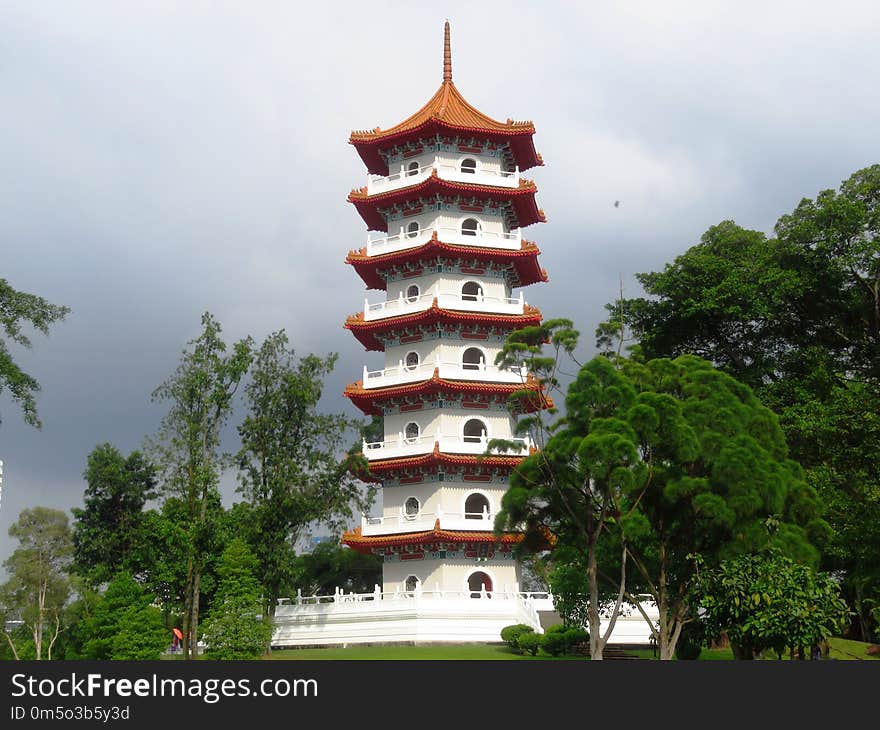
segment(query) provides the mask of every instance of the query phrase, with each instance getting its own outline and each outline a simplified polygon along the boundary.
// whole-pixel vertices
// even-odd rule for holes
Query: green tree
[[[28,349],[32,346],[29,338],[22,330],[22,325],[25,323],[47,336],[50,325],[65,318],[70,311],[69,307],[55,305],[36,295],[17,291],[4,279],[0,279],[0,323],[6,336],[10,341]],[[14,361],[4,338],[0,338],[0,392],[7,388],[14,401],[18,403],[23,412],[25,422],[37,428],[41,428],[41,422],[38,416],[35,397],[40,388],[38,381],[32,376],[23,371]]]
[[[35,659],[51,659],[53,647],[63,627],[63,612],[70,593],[70,580],[66,574],[72,551],[71,533],[67,516],[63,511],[44,507],[35,507],[21,511],[18,519],[9,529],[9,535],[18,540],[19,546],[4,563],[10,578],[0,589],[0,604],[6,617],[20,620],[33,642]],[[12,635],[3,629],[15,657],[20,658]]]
[[[96,601],[87,617],[83,619],[82,633],[88,637],[82,646],[82,658],[99,660],[158,659],[163,650],[170,644],[171,633],[165,626],[160,610],[151,605],[155,597],[143,588],[130,574],[119,572],[109,583],[105,591]]]
[[[660,271],[636,275],[647,296],[607,305],[610,320],[597,331],[600,346],[611,352],[617,322],[631,328],[645,357],[673,357],[687,353],[699,354],[754,388],[761,401],[778,413],[794,458],[805,467],[807,479],[819,492],[836,535],[825,550],[824,567],[844,574],[844,589],[857,612],[862,640],[870,640],[871,608],[880,604],[880,429],[876,415],[880,410],[880,164],[854,172],[837,190],[824,190],[813,199],[803,199],[791,214],[780,216],[773,239],[726,221],[709,229],[698,243]]]
[[[297,358],[284,331],[268,336],[256,354],[245,391],[248,414],[238,429],[242,445],[238,455],[240,490],[251,506],[252,544],[259,561],[258,574],[263,587],[265,615],[272,616],[282,588],[292,584],[296,541],[307,524],[321,523],[336,529],[351,516],[353,508],[365,511],[374,496],[374,488],[352,477],[363,458],[345,451],[346,443],[359,424],[339,414],[325,414],[318,410],[324,380],[335,364],[336,354],[323,358],[313,355]]]
[[[164,418],[157,438],[152,443],[165,494],[178,498],[186,511],[186,571],[183,614],[183,657],[191,659],[197,642],[201,584],[212,536],[209,506],[212,500],[219,500],[217,486],[223,462],[220,446],[221,430],[232,412],[234,395],[252,359],[250,337],[235,343],[230,354],[226,355],[227,347],[220,336],[222,327],[207,311],[202,317],[202,333],[190,343],[173,375],[153,392],[153,400],[170,402],[170,410]]]
[[[236,538],[229,543],[218,562],[219,585],[213,606],[206,618],[204,625],[208,657],[215,659],[252,659],[265,652],[272,635],[272,619],[262,614],[262,601],[260,584],[255,575],[258,563],[245,540]]]
[[[122,568],[138,573],[146,561],[145,552],[152,552],[152,538],[145,533],[144,507],[147,501],[155,496],[156,477],[154,468],[138,450],[125,457],[111,444],[105,443],[95,447],[88,457],[84,477],[87,483],[83,508],[74,508],[74,563],[77,571],[89,580],[94,587],[107,581]]]
[[[780,659],[786,647],[797,648],[803,658],[805,647],[812,647],[839,633],[848,620],[848,608],[841,595],[839,586],[828,575],[793,561],[774,549],[765,553],[742,555],[725,560],[714,568],[702,567],[695,582],[695,598],[703,610],[702,622],[710,636],[719,637],[723,631],[729,637],[736,659],[753,659],[767,649],[774,651]]]
[[[363,593],[372,592],[376,584],[380,584],[382,579],[382,563],[376,555],[361,553],[339,544],[334,539],[318,543],[311,551],[297,556],[294,567],[294,585],[305,595],[326,595],[339,589],[348,593]]]

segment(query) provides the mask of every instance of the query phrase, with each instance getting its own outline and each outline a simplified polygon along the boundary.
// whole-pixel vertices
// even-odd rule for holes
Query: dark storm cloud
[[[81,501],[84,459],[95,444],[108,440],[127,452],[156,430],[163,408],[150,402],[150,392],[171,372],[205,309],[217,315],[229,340],[286,328],[298,352],[340,352],[339,365],[327,384],[327,408],[355,413],[339,394],[366,362],[378,367],[379,355],[365,353],[340,323],[363,305],[363,284],[343,260],[348,249],[362,246],[367,232],[344,196],[366,180],[362,163],[346,141],[350,130],[393,125],[420,107],[440,83],[442,22],[452,22],[453,77],[468,101],[495,118],[533,119],[546,167],[531,171],[550,222],[525,232],[540,245],[551,283],[531,287],[525,296],[548,316],[570,316],[583,333],[585,355],[592,351],[592,333],[622,279],[628,296],[638,294],[633,273],[658,268],[697,241],[704,229],[726,218],[766,231],[800,200],[879,160],[876,135],[880,106],[876,93],[878,11],[873,3],[840,2],[824,7],[799,3],[463,3],[337,3],[320,6],[281,2],[229,3],[22,2],[0,7],[0,274],[14,286],[71,306],[71,317],[17,358],[41,381],[42,432],[25,427],[14,404],[0,395],[0,457],[6,464],[0,524],[0,557],[12,549],[5,533],[22,508],[39,504],[68,508]]]

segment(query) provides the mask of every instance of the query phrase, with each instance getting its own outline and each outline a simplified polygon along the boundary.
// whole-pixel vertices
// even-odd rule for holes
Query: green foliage
[[[41,389],[38,381],[19,367],[13,359],[6,342],[6,338],[22,347],[30,349],[31,341],[21,329],[25,323],[47,336],[50,325],[65,318],[70,311],[69,307],[55,305],[36,295],[18,291],[11,287],[6,279],[0,279],[0,321],[5,337],[0,339],[0,393],[8,389],[14,401],[18,403],[22,410],[25,422],[37,428],[41,428],[41,422],[38,416],[35,395]]]
[[[84,496],[84,508],[72,508],[75,522],[73,536],[75,569],[94,586],[104,583],[123,568],[136,573],[150,562],[146,554],[152,552],[152,536],[145,533],[144,505],[155,496],[155,470],[140,452],[136,451],[125,457],[108,442],[95,447],[88,457],[84,475],[87,485]]]
[[[160,611],[152,606],[154,596],[148,592],[128,573],[123,571],[113,577],[106,589],[88,610],[88,614],[82,619],[80,633],[85,637],[78,658],[98,660],[140,659],[158,659],[161,653],[171,642],[171,631],[166,628]]]
[[[547,631],[541,638],[540,645],[541,649],[552,656],[556,657],[564,654],[567,650],[568,643],[564,632],[551,632]]]
[[[698,659],[702,651],[705,632],[702,623],[696,619],[692,619],[691,621],[683,625],[675,649],[675,657],[679,660],[694,660]]]
[[[525,654],[529,654],[533,656],[537,655],[539,649],[542,643],[542,637],[533,631],[520,634],[517,639],[517,646],[521,653]]]
[[[164,495],[178,499],[184,518],[180,524],[185,537],[186,569],[183,597],[183,650],[185,658],[190,658],[196,643],[203,575],[217,527],[211,521],[213,513],[209,505],[219,501],[218,483],[220,470],[226,460],[220,450],[221,431],[233,410],[233,398],[252,360],[252,339],[246,338],[234,344],[231,353],[227,355],[227,346],[220,337],[221,327],[208,311],[202,317],[202,332],[183,353],[180,363],[171,377],[153,391],[153,400],[169,403],[169,411],[163,419],[158,437],[151,442],[154,462],[160,467]]]
[[[251,506],[249,538],[259,561],[258,575],[264,588],[265,610],[271,614],[283,588],[294,584],[296,566],[294,546],[299,535],[310,524],[321,523],[338,530],[354,509],[367,510],[374,494],[374,486],[367,487],[352,475],[361,471],[362,456],[344,452],[346,443],[360,425],[342,415],[322,413],[318,410],[324,379],[333,369],[337,356],[332,354],[322,358],[312,354],[297,359],[283,330],[267,337],[255,356],[245,391],[248,414],[238,429],[242,446],[237,456],[241,492]]]
[[[67,515],[61,510],[43,507],[23,509],[17,521],[9,527],[9,535],[19,541],[19,545],[4,563],[9,579],[0,588],[0,613],[4,619],[21,620],[33,643],[35,660],[51,659],[53,646],[62,629],[64,609],[70,594],[70,582],[67,572],[73,548]],[[11,635],[4,630],[14,655],[17,651]]]
[[[333,593],[337,588],[348,593],[363,593],[372,592],[376,584],[382,584],[382,563],[376,555],[364,554],[339,544],[334,539],[318,543],[311,552],[300,555],[296,558],[294,570],[294,586],[300,590],[303,595],[316,595]]]
[[[518,641],[520,636],[527,633],[534,633],[534,629],[530,625],[524,624],[515,624],[503,627],[500,634],[502,640],[511,648],[517,650],[519,647]]]
[[[823,566],[844,576],[843,589],[856,612],[857,630],[866,641],[876,623],[870,612],[880,601],[880,424],[880,194],[880,164],[856,171],[835,190],[824,190],[779,219],[772,238],[727,221],[708,229],[700,241],[659,272],[637,274],[647,297],[607,304],[612,321],[599,329],[599,344],[608,352],[613,344],[608,335],[620,321],[632,330],[645,357],[674,357],[688,353],[700,355],[753,388],[761,401],[779,415],[793,459],[804,467],[804,478],[818,493],[833,531],[818,523],[807,528],[812,541],[824,549]]]
[[[750,659],[765,649],[774,650],[780,657],[786,647],[810,647],[839,632],[848,619],[848,609],[840,594],[839,586],[827,575],[787,558],[776,549],[762,554],[738,556],[724,561],[716,568],[701,567],[696,587],[696,598],[703,610],[702,620],[710,637],[726,631],[737,659]]]
[[[272,634],[271,619],[262,615],[262,602],[260,585],[255,575],[258,563],[256,558],[244,540],[236,538],[229,543],[218,561],[217,570],[219,584],[212,609],[208,614],[203,626],[203,633],[207,646],[208,658],[226,660],[253,659],[266,651]]]

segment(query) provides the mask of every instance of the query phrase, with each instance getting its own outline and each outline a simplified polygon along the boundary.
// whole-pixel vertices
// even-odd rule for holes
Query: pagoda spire
[[[450,25],[448,19],[445,23],[444,32],[444,51],[443,74],[443,82],[444,84],[452,82],[452,64],[451,55],[450,32]]]

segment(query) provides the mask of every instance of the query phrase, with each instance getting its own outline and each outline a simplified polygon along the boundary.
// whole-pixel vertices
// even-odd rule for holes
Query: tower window
[[[410,422],[406,424],[404,431],[404,435],[406,443],[411,444],[415,443],[418,439],[420,435],[420,426],[415,422]]]
[[[406,371],[413,371],[419,366],[420,362],[420,357],[418,353],[414,351],[409,351],[406,355],[404,363]]]
[[[485,423],[479,419],[470,419],[464,424],[463,435],[463,440],[466,442],[470,442],[474,443],[479,442],[487,438],[487,428]]]
[[[415,238],[418,234],[420,230],[420,224],[416,221],[411,221],[408,225],[406,231],[406,236],[409,238]]]
[[[420,171],[420,164],[416,161],[411,161],[407,167],[407,171],[406,172],[407,176],[412,176],[418,174]]]
[[[405,580],[405,590],[408,592],[414,592],[418,586],[419,580],[416,576],[410,574]]]
[[[472,218],[468,218],[463,221],[461,227],[462,235],[469,236],[476,236],[479,229],[479,223],[476,219]]]
[[[467,174],[475,174],[477,166],[477,161],[471,158],[465,158],[461,163],[461,172]]]
[[[405,295],[408,302],[412,303],[418,300],[420,294],[420,290],[418,285],[410,285],[407,289]]]
[[[470,347],[465,350],[462,356],[462,367],[466,370],[478,370],[485,361],[485,357],[483,351],[478,348]]]
[[[484,495],[477,493],[473,493],[466,498],[465,505],[465,519],[482,519],[483,515],[489,513],[489,501]]]
[[[420,513],[420,501],[415,497],[409,497],[406,501],[404,507],[404,513],[407,518],[414,518]]]
[[[462,287],[462,299],[466,301],[478,301],[482,294],[482,289],[477,282],[466,282]]]

